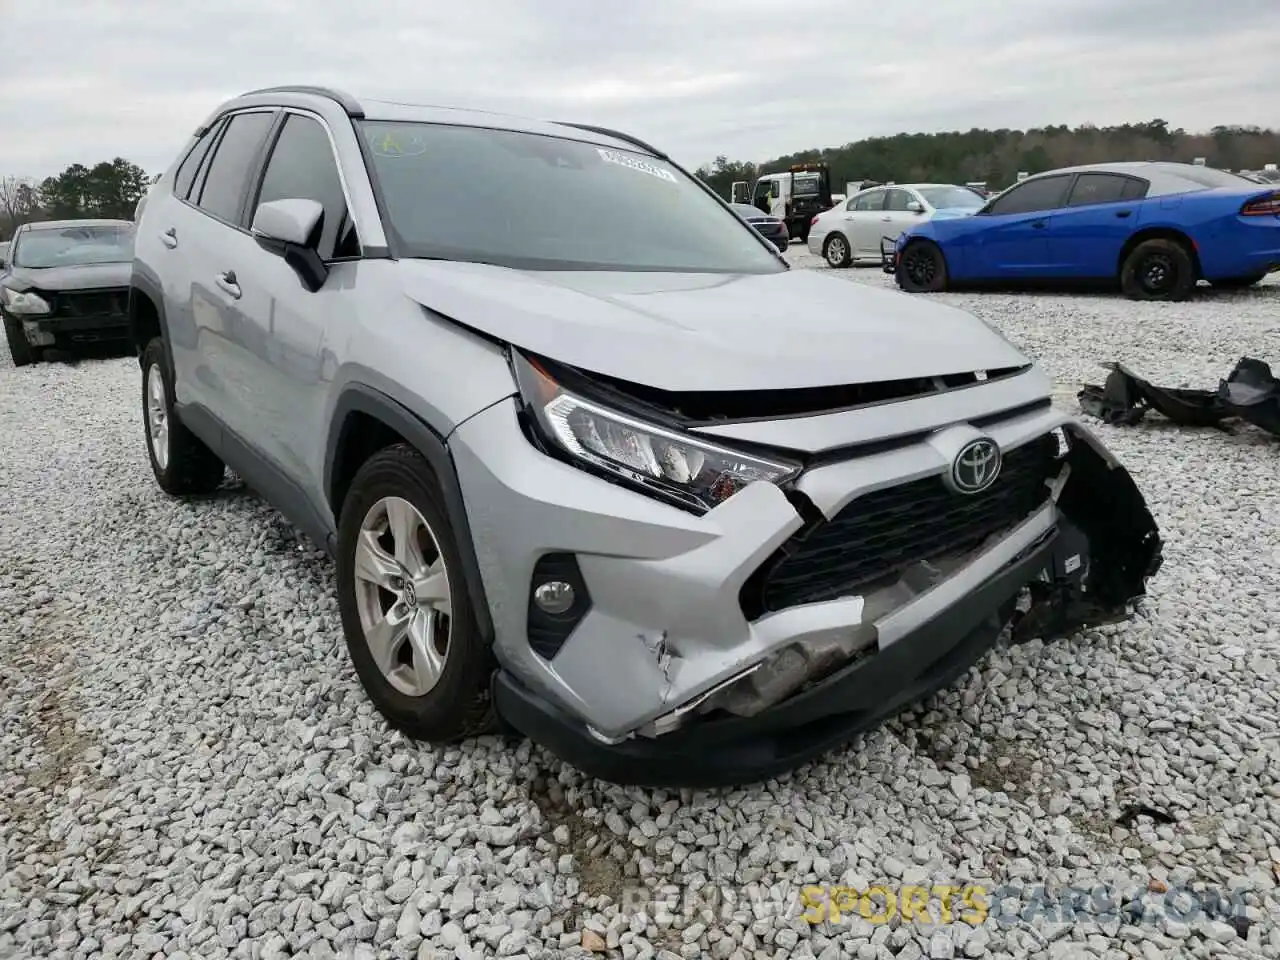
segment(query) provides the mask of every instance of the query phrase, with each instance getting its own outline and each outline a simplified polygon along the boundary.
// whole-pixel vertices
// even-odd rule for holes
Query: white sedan
[[[986,198],[968,187],[946,184],[901,184],[874,187],[860,192],[817,216],[812,223],[807,240],[809,251],[823,257],[831,267],[847,267],[852,263],[881,262],[882,242],[893,242],[902,231],[915,224],[939,216],[970,216],[985,204]]]

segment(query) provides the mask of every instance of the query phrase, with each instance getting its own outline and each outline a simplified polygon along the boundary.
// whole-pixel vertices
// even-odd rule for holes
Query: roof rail
[[[649,144],[631,135],[605,127],[569,122],[557,122],[561,125],[609,137],[629,143],[664,160],[670,160],[666,154]]]
[[[340,105],[352,119],[363,119],[365,115],[362,107],[356,99],[347,93],[331,88],[321,86],[301,85],[282,85],[248,91],[240,96],[288,93],[307,94],[326,98],[334,101]]]

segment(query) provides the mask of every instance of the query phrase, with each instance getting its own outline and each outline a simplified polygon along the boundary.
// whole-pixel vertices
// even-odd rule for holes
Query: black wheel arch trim
[[[127,307],[129,340],[133,345],[140,363],[147,344],[141,340],[134,299],[140,294],[147,297],[155,311],[167,361],[171,372],[174,368],[173,363],[172,344],[165,311],[163,289],[160,280],[150,271],[142,268],[135,262],[131,276]]]
[[[427,423],[400,402],[376,389],[361,383],[350,383],[343,388],[334,407],[326,443],[323,476],[323,489],[330,502],[335,521],[339,522],[341,504],[333,502],[335,473],[341,451],[346,439],[346,424],[351,414],[360,413],[378,420],[398,434],[427,460],[440,485],[447,517],[452,527],[464,568],[462,572],[468,595],[475,611],[477,626],[484,640],[493,643],[494,628],[475,551],[468,518],[454,462],[443,437]]]

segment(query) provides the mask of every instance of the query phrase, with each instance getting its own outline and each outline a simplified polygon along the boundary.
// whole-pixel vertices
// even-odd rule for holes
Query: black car
[[[776,217],[764,213],[755,207],[747,204],[732,203],[730,208],[750,224],[764,237],[773,243],[781,251],[787,251],[790,241],[790,236],[784,221]]]
[[[127,307],[133,255],[134,225],[128,221],[103,219],[49,221],[21,225],[13,236],[0,279],[0,314],[14,365],[23,366],[39,360],[46,347],[66,349],[77,343],[127,339]]]

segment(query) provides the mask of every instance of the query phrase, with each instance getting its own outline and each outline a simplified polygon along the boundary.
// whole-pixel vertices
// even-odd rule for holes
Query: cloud
[[[615,126],[653,142],[692,167],[718,156],[760,160],[801,149],[897,132],[1136,121],[1162,117],[1172,125],[1200,131],[1221,123],[1274,125],[1280,74],[1274,39],[1280,35],[1280,5],[1273,0],[1061,0],[939,0],[905,10],[898,4],[854,5],[834,0],[649,0],[482,0],[444,4],[405,0],[370,0],[358,5],[338,0],[225,0],[203,5],[181,0],[8,0],[4,21],[6,52],[0,90],[0,172],[44,177],[70,164],[123,156],[157,172],[219,101],[248,89],[285,83],[326,83],[375,97],[480,108]]]

